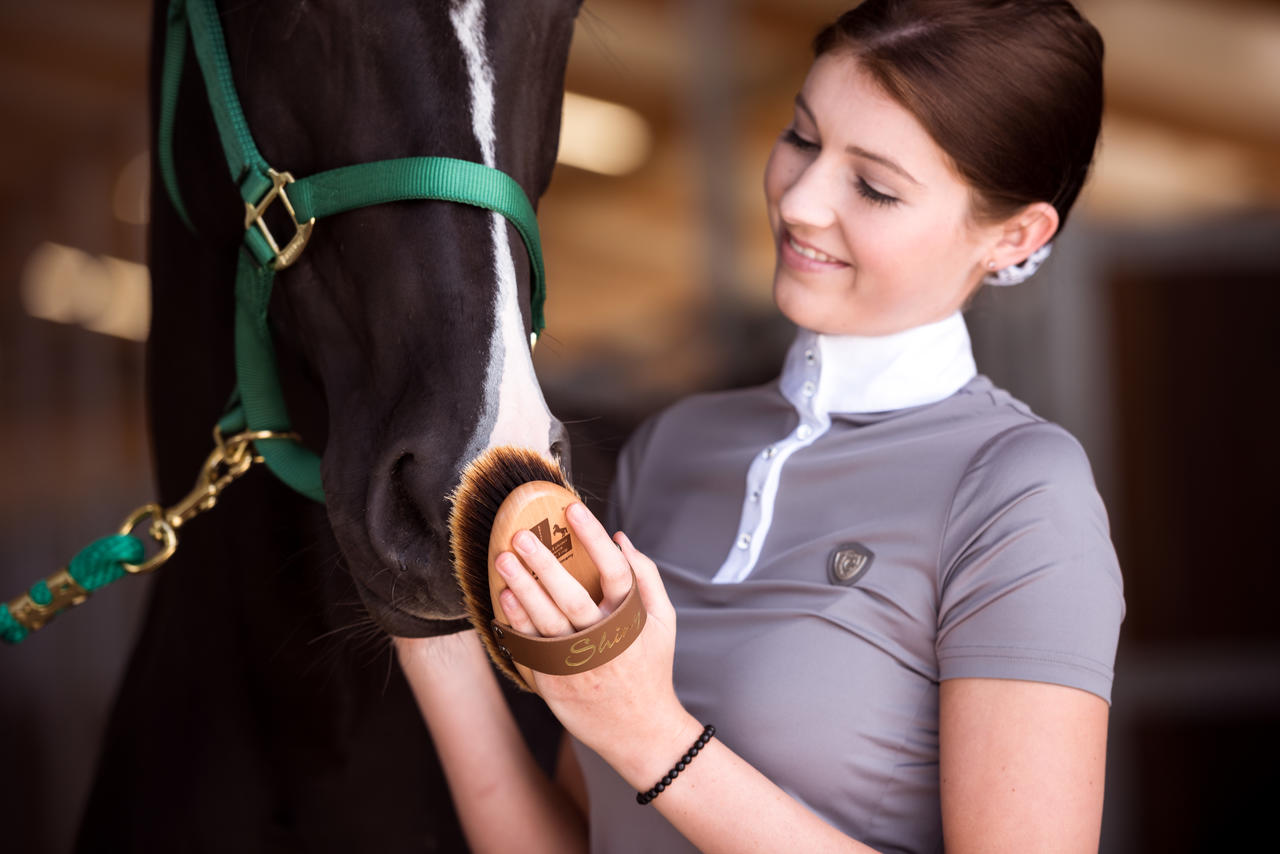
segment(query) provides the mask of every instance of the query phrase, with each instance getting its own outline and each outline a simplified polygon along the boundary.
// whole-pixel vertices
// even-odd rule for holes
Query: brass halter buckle
[[[295,210],[284,188],[295,180],[289,172],[280,172],[268,167],[268,174],[272,182],[272,187],[256,205],[246,203],[245,230],[250,229],[256,224],[276,257],[270,263],[275,270],[281,270],[289,266],[297,260],[308,241],[315,223],[314,216],[304,223],[297,223]],[[282,251],[263,218],[263,214],[276,198],[280,199],[295,227],[295,234]]]

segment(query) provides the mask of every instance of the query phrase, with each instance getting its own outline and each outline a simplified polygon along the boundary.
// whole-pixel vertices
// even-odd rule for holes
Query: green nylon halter
[[[442,200],[466,204],[501,213],[517,227],[531,259],[533,330],[543,330],[544,274],[536,217],[526,195],[512,177],[482,164],[445,158],[413,157],[345,167],[298,179],[271,169],[258,152],[237,99],[213,0],[173,0],[168,16],[163,68],[157,152],[159,166],[169,197],[188,229],[193,227],[181,199],[172,154],[174,120],[189,30],[230,171],[246,205],[246,238],[238,258],[235,322],[236,386],[233,403],[218,425],[223,436],[253,432],[290,433],[290,422],[280,389],[267,313],[275,272],[296,260],[317,219],[367,205],[404,200]],[[181,521],[165,522],[171,541],[162,553],[146,560],[143,542],[129,532],[148,518],[158,525],[170,513],[186,507],[180,519],[213,506],[217,494],[203,478],[188,498],[166,512],[156,504],[138,508],[118,533],[96,540],[77,554],[64,569],[35,584],[11,603],[0,603],[0,641],[16,644],[57,614],[129,572],[147,572],[166,561],[176,544],[174,529]],[[251,445],[275,475],[298,492],[323,503],[319,456],[292,439],[254,437]],[[298,232],[281,250],[260,217],[278,198],[292,215]],[[231,479],[231,474],[219,469],[216,476]]]
[[[478,163],[441,157],[410,157],[342,167],[297,179],[272,169],[258,152],[238,100],[217,12],[212,0],[174,0],[169,7],[161,86],[158,150],[159,168],[170,199],[185,224],[192,229],[179,189],[172,151],[174,120],[189,31],[230,172],[249,211],[235,287],[236,402],[219,424],[224,433],[246,429],[289,433],[290,422],[281,392],[267,313],[275,272],[295,260],[316,219],[373,204],[409,200],[440,200],[465,204],[501,213],[516,227],[530,256],[532,271],[532,322],[535,335],[544,329],[544,271],[536,217],[527,196],[515,180],[499,170]],[[317,501],[324,502],[318,455],[291,439],[264,439],[255,443],[270,470],[293,489]],[[291,212],[299,233],[282,250],[269,241],[260,214],[278,197]]]

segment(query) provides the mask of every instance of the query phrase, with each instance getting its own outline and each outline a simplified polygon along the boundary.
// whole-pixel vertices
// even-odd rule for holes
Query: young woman
[[[1018,279],[1036,264],[1068,215],[1092,160],[1102,109],[1101,38],[1066,0],[867,0],[817,36],[814,63],[765,170],[765,196],[778,254],[774,291],[777,306],[800,329],[776,384],[690,398],[644,424],[621,455],[612,506],[615,539],[579,504],[569,522],[602,570],[606,600],[598,608],[532,536],[520,535],[498,565],[511,586],[502,603],[517,628],[553,637],[591,626],[620,602],[635,572],[650,619],[635,645],[589,674],[538,678],[536,688],[568,731],[556,782],[543,779],[521,744],[476,636],[396,641],[402,662],[440,751],[469,838],[475,850],[716,851],[1085,851],[1098,845],[1111,669],[1124,608],[1119,571],[1087,460],[1075,440],[976,373],[960,309],[983,281]]]

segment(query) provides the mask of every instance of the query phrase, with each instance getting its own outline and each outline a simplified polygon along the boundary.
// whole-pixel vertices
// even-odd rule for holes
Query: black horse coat
[[[81,852],[458,851],[466,847],[429,737],[393,656],[385,630],[422,635],[459,630],[461,612],[442,560],[441,511],[470,437],[449,433],[480,418],[477,401],[461,398],[476,360],[437,366],[438,349],[467,350],[446,336],[485,333],[494,298],[484,284],[493,259],[462,260],[449,235],[489,234],[489,214],[438,203],[342,215],[321,223],[299,266],[278,277],[272,308],[281,377],[295,428],[325,459],[325,507],[300,496],[259,468],[230,488],[216,509],[182,528],[179,552],[161,572],[111,719],[76,849]],[[481,160],[478,144],[464,132],[450,137],[450,114],[421,116],[385,100],[396,74],[444,103],[468,86],[463,61],[443,54],[422,27],[444,13],[427,4],[327,10],[293,3],[259,3],[222,10],[228,48],[247,118],[267,161],[300,174],[390,156],[441,155]],[[197,231],[182,225],[153,166],[150,241],[153,301],[148,378],[159,500],[167,507],[189,491],[233,384],[232,285],[244,211],[226,172],[195,58],[188,50],[174,141],[182,190]],[[484,21],[490,47],[510,68],[496,71],[498,98],[519,87],[522,102],[499,112],[497,158],[535,200],[551,177],[566,56],[577,0],[502,6]],[[362,546],[369,490],[385,475],[397,491],[389,529],[399,551]],[[518,717],[545,768],[550,766],[559,729],[538,699],[514,698]],[[159,6],[153,40],[152,113],[155,117],[166,11]],[[368,277],[354,296],[332,284],[357,267]],[[351,108],[368,112],[368,126],[389,123],[381,133],[349,120]],[[420,471],[410,483],[393,479],[414,456]],[[423,269],[442,271],[439,282],[412,282]],[[531,132],[513,135],[502,123],[530,122]],[[340,465],[330,453],[338,437],[348,450]],[[394,247],[375,242],[389,231],[403,238]],[[332,111],[328,137],[314,130]],[[528,270],[518,269],[521,293],[527,294]],[[362,382],[359,371],[374,362],[378,371]],[[477,297],[435,290],[470,287]],[[434,401],[413,391],[432,384]],[[400,590],[413,608],[397,609]],[[348,384],[366,396],[352,402]],[[387,441],[409,449],[387,453]]]

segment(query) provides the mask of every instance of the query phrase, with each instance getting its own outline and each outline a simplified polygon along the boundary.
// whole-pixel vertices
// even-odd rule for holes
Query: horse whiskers
[[[585,424],[603,420],[603,416],[593,416],[577,419],[561,419],[561,423],[567,426],[571,424]]]
[[[609,25],[601,15],[584,5],[579,11],[578,20],[582,25],[581,29],[585,35],[591,39],[605,57],[614,67],[617,72],[627,74],[629,70],[616,52],[610,46],[605,37],[607,35],[615,42],[621,37],[615,28]]]
[[[383,696],[385,696],[389,687],[393,672],[397,662],[397,657],[393,643],[390,637],[387,637],[385,648],[387,652],[387,667],[385,672],[382,690]]]
[[[574,484],[580,495],[585,499],[589,499],[595,502],[603,501],[603,497],[595,491],[577,484]]]
[[[386,637],[365,609],[363,615],[352,622],[329,630],[316,635],[307,641],[307,645],[311,646],[336,636],[346,633],[359,638],[361,632],[372,634],[376,633],[379,637]]]
[[[308,641],[307,645],[313,647],[319,646],[320,653],[306,670],[310,672],[324,664],[332,668],[348,667],[354,664],[363,667],[373,663],[389,642],[389,638],[365,611],[354,621],[318,635]],[[370,653],[362,662],[361,652]]]

